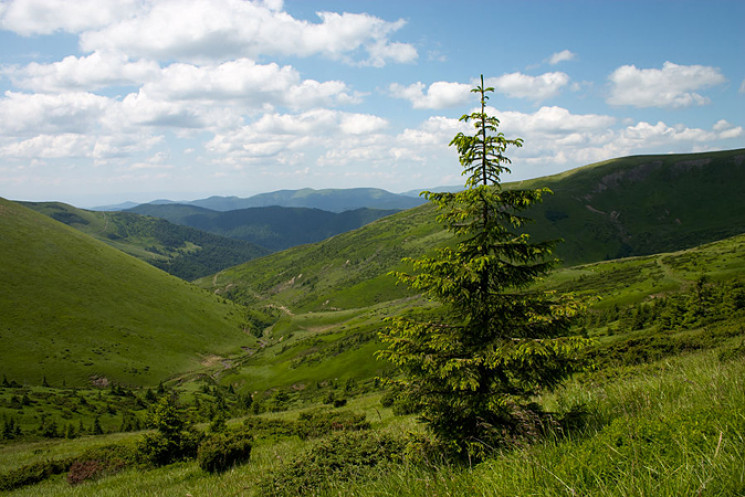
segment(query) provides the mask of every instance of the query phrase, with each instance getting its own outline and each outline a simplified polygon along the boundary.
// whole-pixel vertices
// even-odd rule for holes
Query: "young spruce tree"
[[[509,146],[522,147],[522,139],[509,140],[498,130],[499,120],[486,112],[487,93],[494,88],[485,88],[482,75],[481,85],[471,91],[480,95],[481,111],[462,116],[460,120],[474,125],[474,135],[458,133],[449,144],[456,145],[466,181],[464,190],[457,193],[422,192],[439,209],[439,221],[457,237],[454,246],[441,249],[433,256],[406,260],[413,264],[415,274],[396,273],[398,279],[442,304],[441,318],[421,321],[413,317],[394,317],[381,337],[386,347],[379,353],[401,369],[404,377],[396,382],[408,401],[417,404],[421,418],[440,442],[462,457],[479,458],[530,433],[540,409],[529,401],[536,393],[555,386],[576,368],[578,353],[585,343],[582,338],[568,336],[570,322],[580,306],[570,298],[533,290],[530,285],[547,273],[555,262],[551,255],[555,242],[533,242],[521,230],[529,220],[520,213],[541,200],[547,189],[523,190],[503,189],[499,180],[511,162],[504,154]]]

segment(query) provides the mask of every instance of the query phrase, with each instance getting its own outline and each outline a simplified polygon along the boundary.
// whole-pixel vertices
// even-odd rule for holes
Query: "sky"
[[[245,196],[284,189],[376,187],[396,192],[464,184],[457,153],[449,144],[455,134],[473,130],[458,117],[475,110],[479,100],[470,92],[482,74],[491,92],[488,106],[508,139],[523,138],[524,147],[508,150],[512,171],[505,181],[538,177],[613,158],[631,155],[693,152],[745,148],[745,0],[617,0],[462,0],[328,0],[0,0],[0,196],[11,200],[62,201],[81,207],[157,199],[190,200],[216,195]]]

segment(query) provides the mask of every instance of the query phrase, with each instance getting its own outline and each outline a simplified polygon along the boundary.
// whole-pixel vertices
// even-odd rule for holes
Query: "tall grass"
[[[584,412],[571,430],[554,429],[542,442],[512,450],[470,468],[412,463],[389,465],[351,481],[329,481],[327,488],[316,495],[429,497],[436,496],[681,496],[745,496],[745,358],[742,354],[730,360],[718,351],[705,351],[637,367],[592,373],[575,379],[562,390],[540,399],[549,410]],[[153,470],[131,469],[111,477],[71,487],[60,477],[8,495],[49,497],[78,496],[256,496],[261,481],[307,448],[307,444],[295,438],[255,445],[251,462],[221,476],[210,476],[191,462]],[[354,409],[368,409],[368,418],[378,430],[397,432],[417,431],[411,418],[391,418],[389,411],[377,408],[373,396],[354,400]]]
[[[585,407],[586,415],[585,426],[565,434],[558,432],[542,443],[509,452],[471,468],[433,467],[418,465],[399,466],[371,480],[337,484],[328,495],[397,496],[603,496],[730,496],[745,495],[745,362],[742,358],[723,363],[718,360],[716,353],[710,352],[667,361],[636,371],[626,371],[632,378],[601,383],[575,381],[551,400],[556,405]]]

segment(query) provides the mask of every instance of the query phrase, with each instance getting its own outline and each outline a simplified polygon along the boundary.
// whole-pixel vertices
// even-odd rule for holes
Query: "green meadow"
[[[741,195],[722,175],[741,175],[742,150],[685,156],[624,158],[546,179],[557,200],[537,217],[535,236],[564,238],[563,264],[538,284],[541,289],[572,294],[588,307],[573,329],[593,342],[584,353],[587,367],[556,390],[540,392],[533,400],[547,415],[529,436],[480,462],[454,462],[433,449],[424,426],[385,388],[383,380],[397,373],[375,357],[386,318],[408,313],[437,314],[439,307],[395,282],[388,272],[407,269],[401,258],[416,257],[453,240],[441,231],[429,204],[384,218],[351,232],[255,259],[188,283],[73,228],[13,202],[0,200],[0,277],[0,492],[14,496],[280,496],[284,495],[427,496],[734,496],[745,494],[745,259]],[[252,434],[250,462],[210,474],[193,455],[157,467],[142,456],[160,404],[170,398],[191,430],[207,439]],[[660,187],[665,180],[684,190],[697,184],[710,193],[694,203]]]

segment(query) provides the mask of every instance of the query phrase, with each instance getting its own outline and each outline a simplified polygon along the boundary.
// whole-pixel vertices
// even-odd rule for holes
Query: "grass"
[[[374,353],[380,345],[374,335],[385,326],[385,318],[413,309],[427,309],[427,303],[417,298],[398,298],[397,292],[405,292],[404,288],[394,286],[390,280],[383,285],[381,277],[375,280],[381,285],[381,294],[388,295],[388,300],[378,303],[374,297],[355,294],[354,287],[346,287],[350,294],[335,300],[354,299],[357,306],[303,312],[304,305],[296,300],[297,292],[305,290],[289,285],[253,305],[260,308],[269,305],[292,306],[291,313],[285,311],[274,325],[265,330],[263,340],[265,346],[235,361],[230,369],[221,374],[221,381],[246,391],[255,392],[301,385],[306,386],[350,378],[360,380],[386,374],[386,365],[375,360]],[[541,282],[540,288],[575,294],[589,306],[592,314],[602,313],[612,309],[645,304],[650,305],[664,296],[685,293],[703,273],[714,283],[741,281],[745,270],[745,234],[699,247],[671,253],[628,258],[560,269]],[[606,347],[631,335],[616,318],[602,329],[590,330],[591,336],[600,337]],[[371,337],[357,346],[343,347],[344,341],[352,341],[359,335]],[[658,341],[669,343],[668,336],[660,336]],[[611,328],[616,336],[604,337]],[[323,362],[313,362],[314,358],[323,358]]]
[[[254,345],[255,339],[242,331],[245,325],[243,309],[46,217],[11,202],[0,200],[0,230],[3,234],[0,256],[5,263],[0,266],[0,313],[2,317],[0,359],[0,373],[10,380],[28,384],[41,384],[44,376],[52,386],[87,386],[96,377],[128,385],[153,385],[181,371],[197,369],[207,355],[226,355],[240,353],[240,347]]]
[[[745,490],[745,381],[745,355],[723,360],[722,352],[733,348],[729,343],[720,349],[683,355],[648,364],[580,375],[556,392],[538,399],[548,408],[560,411],[581,408],[586,412],[583,421],[567,432],[556,431],[541,442],[506,452],[472,467],[434,466],[411,462],[391,465],[347,482],[329,478],[326,489],[319,489],[319,495],[395,496],[456,496],[463,495],[498,496],[617,496],[742,495]],[[257,487],[267,475],[290,463],[314,443],[292,437],[254,445],[251,462],[221,476],[210,476],[192,463],[182,463],[154,470],[130,469],[119,474],[73,488],[59,476],[41,484],[7,493],[12,496],[115,495],[166,496],[201,495],[257,495]],[[354,399],[348,407],[366,413],[375,431],[400,434],[421,429],[410,417],[396,417],[377,404],[378,396],[370,395]],[[2,449],[0,461],[27,462],[39,456],[39,449],[62,457],[104,440],[89,438],[67,442]],[[296,417],[296,411],[266,415],[286,419]],[[121,439],[130,439],[138,434],[123,435]]]
[[[3,277],[13,291],[1,294],[2,315],[30,333],[1,358],[3,367],[15,368],[27,354],[35,353],[40,372],[56,387],[63,363],[68,384],[91,375],[75,361],[78,353],[97,367],[123,371],[144,383],[158,379],[157,372],[140,370],[138,360],[146,359],[167,371],[181,371],[182,389],[195,398],[197,381],[205,377],[245,393],[254,392],[269,405],[282,393],[290,393],[284,407],[305,408],[329,391],[347,397],[350,407],[365,411],[375,430],[401,433],[422,430],[411,418],[396,417],[376,403],[376,396],[354,397],[371,387],[371,377],[389,372],[374,362],[375,334],[387,316],[427,306],[383,274],[400,265],[400,256],[420,254],[448,240],[434,225],[427,207],[381,220],[365,228],[229,270],[200,282],[203,287],[251,305],[254,311],[275,315],[258,341],[239,330],[246,311],[180,281],[180,286],[109,250],[5,202],[0,202],[2,231],[18,237],[2,247],[18,267],[4,267]],[[614,315],[602,325],[588,326],[588,336],[597,337],[597,370],[578,375],[561,390],[535,399],[551,411],[575,414],[575,424],[534,444],[519,447],[470,468],[408,463],[387,466],[344,482],[330,477],[318,495],[665,495],[745,495],[744,331],[735,312],[665,330],[652,325],[634,330],[624,324],[626,311],[666,300],[686,304],[674,294],[691,295],[703,274],[714,288],[733,288],[745,275],[745,234],[701,247],[564,268],[542,282],[542,288],[574,292],[589,304],[594,315]],[[137,468],[72,489],[59,476],[10,495],[257,495],[257,486],[271,473],[302,456],[310,445],[292,437],[257,442],[251,463],[220,477],[209,476],[190,462],[153,470]],[[96,436],[42,445],[20,443],[3,446],[0,462],[7,468],[47,456],[66,456],[102,441]],[[99,324],[86,328],[102,332],[110,345],[80,343],[80,349],[71,349],[71,324],[98,317],[124,322],[129,335],[115,335]],[[634,158],[629,174],[589,167],[589,183],[614,190],[625,181],[637,185],[638,174],[655,170],[647,158]],[[263,417],[286,419],[297,416],[297,411],[265,413]],[[694,240],[690,231],[670,238],[672,245]],[[38,404],[30,416],[41,416],[55,408],[50,404]],[[210,366],[193,357],[211,346]],[[233,332],[214,335],[218,322]],[[687,168],[671,163],[666,175]],[[23,290],[27,304],[11,300]],[[55,320],[35,321],[39,316],[55,316]],[[167,319],[170,331],[157,328]],[[148,331],[155,333],[144,341],[138,341]],[[552,214],[557,223],[565,218]]]

